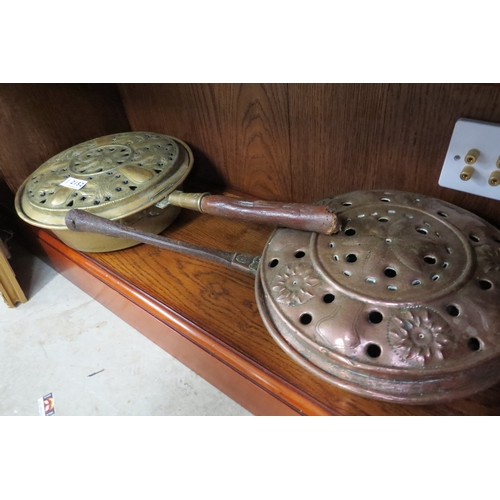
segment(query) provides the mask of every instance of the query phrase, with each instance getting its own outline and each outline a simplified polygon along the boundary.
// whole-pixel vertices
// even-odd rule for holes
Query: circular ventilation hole
[[[298,258],[303,258],[305,256],[305,252],[303,251],[298,251],[295,253],[295,257]]]
[[[448,217],[448,214],[444,212],[440,211],[436,212],[442,217]]]
[[[323,296],[323,302],[328,304],[333,302],[335,300],[335,296],[333,294],[329,293]]]
[[[449,263],[448,262],[444,262],[442,266],[443,268],[447,268],[449,267]]]
[[[378,324],[382,322],[383,320],[383,316],[380,312],[376,311],[373,311],[369,313],[368,318],[369,322],[373,324]]]
[[[365,281],[370,284],[376,284],[377,280],[376,279],[372,277],[367,277]]]
[[[351,276],[351,272],[347,271],[343,271],[344,276],[349,277]]]
[[[273,268],[276,267],[279,262],[279,259],[272,259],[269,263],[269,267]]]
[[[381,201],[384,202],[389,202],[392,201],[388,198],[381,198]]]
[[[312,318],[311,314],[307,313],[305,313],[300,316],[300,323],[304,325],[307,325],[311,323],[312,322]]]
[[[397,286],[393,285],[390,285],[386,288],[388,288],[388,290],[392,291],[396,291],[398,290]]]
[[[350,236],[352,236],[356,234],[356,233],[355,229],[351,228],[345,230],[345,235]]]
[[[479,282],[479,286],[481,289],[482,290],[488,290],[492,288],[492,284],[490,281],[484,280],[480,280]]]
[[[350,206],[353,204],[350,202],[345,202],[344,201],[343,206]]]
[[[474,337],[470,337],[467,343],[468,348],[473,351],[477,351],[479,350],[481,346],[479,340],[476,338]]]
[[[379,220],[377,221],[382,222],[387,222],[390,220],[386,217],[381,217],[377,219]]]
[[[425,256],[423,260],[424,260],[424,262],[431,265],[436,263],[436,258],[432,256]]]
[[[353,263],[357,261],[357,256],[354,254],[348,254],[347,256],[346,254],[345,260],[350,263]]]
[[[390,278],[393,278],[397,276],[397,271],[393,268],[391,267],[387,267],[384,271],[384,275]]]
[[[480,240],[481,239],[477,236],[473,234],[470,234],[469,237],[470,240],[475,242],[479,242]]]
[[[428,230],[424,228],[420,227],[418,227],[417,229],[416,227],[416,231],[421,234],[426,235],[428,234]]]
[[[413,283],[410,283],[414,286],[417,286],[421,284],[421,281],[417,279],[411,282]]]
[[[335,243],[334,242],[330,242],[329,245],[330,248],[334,248],[335,247]]]
[[[366,348],[366,354],[371,358],[378,358],[381,354],[381,347],[376,344],[369,344]]]
[[[435,275],[430,278],[434,281],[436,281],[440,279],[440,276],[439,275]]]
[[[450,315],[456,317],[457,315],[458,317],[460,313],[458,308],[454,305],[448,305],[446,308],[446,312]]]
[[[338,255],[334,255],[333,258],[334,261],[339,261],[339,256]]]

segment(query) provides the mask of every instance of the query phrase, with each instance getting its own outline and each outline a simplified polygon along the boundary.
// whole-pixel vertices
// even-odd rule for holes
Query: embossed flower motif
[[[491,271],[500,271],[500,248],[496,248],[489,245],[483,245],[476,248],[477,254],[483,269],[487,273]]]
[[[390,344],[399,354],[404,361],[412,362],[424,367],[425,363],[433,363],[440,362],[444,359],[443,351],[447,346],[451,346],[454,342],[449,326],[442,318],[426,309],[422,308],[418,309],[407,310],[397,316],[393,316],[389,322],[389,328],[388,335]]]
[[[275,278],[273,282],[272,290],[278,302],[293,306],[302,304],[311,299],[316,294],[316,289],[321,282],[319,275],[314,270],[311,266],[305,263],[286,265]]]

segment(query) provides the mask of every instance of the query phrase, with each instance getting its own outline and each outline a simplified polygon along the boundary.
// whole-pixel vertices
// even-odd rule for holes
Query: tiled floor
[[[251,415],[246,410],[183,365],[38,259],[21,248],[14,247],[10,263],[29,301],[11,309],[0,300],[0,415],[39,415],[38,399],[48,393],[54,393],[56,416],[79,415]]]

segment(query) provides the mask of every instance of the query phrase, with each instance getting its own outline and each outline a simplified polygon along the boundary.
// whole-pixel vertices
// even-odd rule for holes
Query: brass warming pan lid
[[[359,394],[389,401],[411,403],[433,403],[469,395],[500,381],[500,231],[475,215],[451,204],[430,197],[395,191],[358,191],[322,200],[340,218],[343,227],[340,233],[330,236],[279,229],[272,234],[264,251],[256,284],[257,298],[261,314],[268,329],[280,346],[301,365],[329,382]]]
[[[192,152],[187,145],[178,139],[163,135],[141,132],[129,132],[97,138],[74,146],[52,157],[37,169],[25,182],[19,191],[20,205],[20,216],[34,223],[52,228],[65,228],[64,217],[70,208],[83,209],[109,219],[121,218],[137,212],[159,201],[183,181],[189,173],[193,164]]]
[[[66,244],[80,251],[93,252],[111,251],[129,247],[138,243],[128,238],[113,239],[108,236],[70,233],[65,224],[65,217],[70,210],[79,209],[109,220],[118,220],[139,229],[157,234],[164,230],[177,216],[181,207],[195,210],[212,215],[238,218],[249,221],[322,232],[329,234],[338,230],[338,222],[336,216],[328,211],[328,207],[314,205],[248,200],[212,195],[208,193],[183,193],[179,188],[193,167],[193,155],[189,147],[182,141],[173,137],[149,132],[126,132],[97,138],[72,147],[56,155],[44,163],[25,181],[16,194],[15,204],[18,215],[29,224],[51,230]]]

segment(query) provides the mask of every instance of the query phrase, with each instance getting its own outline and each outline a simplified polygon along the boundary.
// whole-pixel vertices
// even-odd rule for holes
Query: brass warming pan
[[[426,196],[394,191],[358,191],[325,199],[318,203],[338,215],[342,224],[342,232],[331,236],[279,227],[271,234],[261,257],[209,250],[152,235],[132,234],[120,223],[109,229],[102,219],[87,221],[88,214],[70,211],[66,222],[72,230],[96,231],[116,236],[126,235],[140,241],[187,253],[256,273],[256,298],[263,321],[276,342],[302,366],[328,382],[360,395],[398,403],[425,404],[441,402],[468,396],[500,382],[500,231],[475,215],[454,205]]]
[[[178,190],[193,167],[193,156],[189,147],[182,141],[173,137],[147,132],[127,132],[97,138],[72,147],[58,154],[44,163],[25,181],[16,194],[15,204],[18,215],[29,224],[50,230],[66,244],[78,250],[89,252],[97,252],[117,250],[138,244],[129,238],[116,239],[98,235],[72,233],[65,227],[64,218],[69,209],[81,209],[111,220],[118,220],[145,231],[157,234],[164,230],[177,216],[181,207],[197,210],[204,213],[320,232],[329,234],[338,230],[337,218],[327,208],[312,205],[243,200],[219,196],[212,196],[207,193],[184,193]]]

